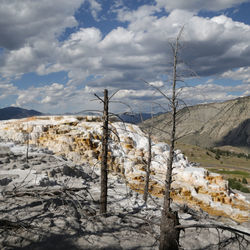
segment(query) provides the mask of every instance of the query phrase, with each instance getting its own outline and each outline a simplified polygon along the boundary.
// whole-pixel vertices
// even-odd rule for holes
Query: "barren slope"
[[[244,97],[220,103],[202,104],[182,109],[178,112],[177,135],[183,142],[204,147],[230,145],[244,148],[248,151],[250,151],[250,96]],[[155,127],[154,131],[154,135],[162,140],[163,139],[169,139],[168,133],[171,127],[170,120],[170,113],[164,114],[144,122],[141,126],[144,129],[149,126]]]

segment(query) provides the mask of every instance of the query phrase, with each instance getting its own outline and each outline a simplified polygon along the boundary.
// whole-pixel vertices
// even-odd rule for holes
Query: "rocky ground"
[[[158,249],[159,229],[162,199],[150,197],[146,207],[141,195],[129,189],[121,177],[109,174],[108,213],[106,218],[99,215],[99,169],[88,164],[76,165],[67,159],[53,155],[48,149],[29,148],[28,162],[26,158],[26,146],[17,145],[1,142],[0,147],[0,249]],[[247,249],[245,242],[240,241],[231,233],[214,229],[187,229],[181,232],[180,244],[182,249],[225,249]],[[212,217],[201,211],[196,211],[185,206],[174,203],[172,208],[179,211],[180,221],[182,225],[198,223],[205,224],[216,223],[233,227],[243,231],[250,232],[249,222],[238,224],[232,220],[221,217]]]

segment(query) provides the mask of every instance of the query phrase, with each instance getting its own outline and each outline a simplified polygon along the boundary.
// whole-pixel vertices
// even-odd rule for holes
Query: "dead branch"
[[[52,196],[57,196],[62,194],[68,191],[69,192],[77,192],[83,190],[85,190],[85,187],[81,187],[83,188],[66,188],[54,190],[47,191],[47,189],[32,189],[31,191],[27,190],[23,191],[7,191],[3,192],[3,196],[7,198],[17,197],[21,197],[26,196],[35,197],[43,195]]]
[[[205,228],[209,229],[212,228],[224,230],[229,231],[236,234],[240,234],[250,237],[250,233],[239,230],[231,227],[215,224],[192,224],[188,225],[176,225],[175,227],[176,229],[180,229],[181,231],[181,229],[196,228]]]
[[[99,99],[103,104],[104,102],[104,100],[100,98],[97,94],[96,94],[93,95],[97,97],[97,99]]]

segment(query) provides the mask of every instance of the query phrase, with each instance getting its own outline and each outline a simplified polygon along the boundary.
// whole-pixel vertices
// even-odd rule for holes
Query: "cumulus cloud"
[[[245,83],[250,84],[250,67],[242,67],[235,70],[231,70],[227,71],[226,72],[222,74],[222,77],[231,79],[243,81]]]
[[[102,5],[95,0],[89,0],[89,4],[90,2],[92,16],[97,20],[98,20],[98,14],[102,9]]]
[[[10,83],[0,82],[0,100],[4,99],[9,96],[14,95],[16,95],[17,90],[17,86],[16,88],[13,84]]]
[[[5,52],[1,59],[2,66],[0,72],[3,76],[9,78],[19,76],[25,73],[34,71],[43,63],[53,63],[54,52],[59,45],[58,40],[57,39],[66,28],[77,26],[77,22],[74,16],[75,11],[80,7],[84,0],[76,0],[72,2],[65,0],[57,0],[53,1],[46,0],[36,1],[26,0],[22,1],[16,0],[11,1],[1,1],[0,8],[0,28],[1,32],[0,41],[0,48],[4,48]]]
[[[83,108],[85,103],[89,102],[90,97],[86,96],[84,89],[78,89],[74,87],[70,86],[65,86],[61,84],[57,83],[53,83],[52,85],[46,85],[42,87],[31,87],[27,89],[22,90],[18,90],[17,93],[18,97],[16,101],[15,106],[27,107],[31,107],[39,110],[43,112],[62,113],[70,111],[74,112],[79,111],[81,107]],[[82,97],[85,96],[85,98]]]
[[[56,83],[52,83],[54,84],[41,87],[31,87],[25,90],[20,90],[13,88],[11,92],[13,94],[15,93],[18,97],[14,106],[31,107],[44,112],[60,113],[71,112],[75,112],[91,110],[102,110],[102,104],[97,100],[94,101],[94,92],[101,96],[103,95],[103,89],[98,87],[90,87],[88,86],[80,88],[73,86],[66,86]],[[143,90],[124,89],[119,91],[112,99],[110,106],[112,112],[119,113],[123,111],[129,111],[138,112],[145,111],[149,112],[153,109],[156,111],[164,111],[168,109],[168,102],[160,93],[153,88],[149,88],[145,85]],[[192,104],[201,103],[221,101],[227,100],[238,97],[240,95],[246,95],[250,93],[250,85],[246,84],[242,84],[235,86],[225,86],[211,82],[204,84],[200,84],[196,86],[188,87],[184,87],[181,91],[178,97],[185,100],[186,103],[192,105]],[[172,91],[165,86],[162,89],[166,95],[170,95]],[[115,92],[115,88],[109,90],[110,95]],[[161,82],[157,82],[156,85],[161,86]],[[11,87],[6,85],[5,89]]]
[[[191,19],[185,31],[186,35],[186,48],[184,52],[184,59],[193,65],[192,66],[200,76],[207,76],[224,72],[230,69],[246,66],[250,64],[249,56],[249,47],[248,42],[250,39],[250,26],[234,21],[230,18],[222,15],[208,19],[202,18],[195,16]]]
[[[209,0],[211,1],[198,0],[156,0],[158,8],[159,7],[164,7],[167,11],[171,11],[175,9],[180,9],[192,11],[207,10],[214,11],[218,11],[237,6],[238,5],[242,3],[249,2],[249,0]]]
[[[144,5],[135,10],[132,11],[126,8],[120,8],[116,10],[118,20],[124,22],[128,21],[126,22],[134,23],[139,20],[143,18],[145,22],[146,21],[150,21],[156,11],[159,11],[159,9],[157,6],[149,5]],[[147,22],[147,24],[151,24],[149,23]]]
[[[102,39],[100,33],[96,29],[92,31],[97,36],[89,36],[92,46],[82,40],[85,35],[72,43],[72,41],[66,41],[60,53],[64,55],[68,55],[74,63],[74,69],[81,63],[84,71],[86,65],[89,74],[99,74],[103,76],[96,84],[103,85],[107,84],[112,85],[116,85],[120,88],[126,82],[132,88],[136,88],[141,85],[138,79],[144,79],[151,81],[167,71],[167,65],[170,61],[168,41],[174,38],[182,25],[186,23],[182,40],[183,46],[182,57],[199,76],[208,76],[222,73],[231,69],[249,65],[250,61],[249,52],[250,26],[242,23],[233,21],[232,19],[222,15],[209,19],[193,15],[189,12],[181,10],[175,10],[167,17],[158,18],[153,17],[151,21],[151,25],[147,25],[143,18],[140,21],[144,31],[138,30],[136,25],[132,21],[127,28],[118,28],[113,30]],[[86,33],[85,29],[78,32]],[[83,62],[88,62],[88,66]]]
[[[159,88],[164,86],[164,82],[162,81],[152,81],[154,82],[150,82],[149,85],[154,87]]]
[[[20,106],[35,105],[40,109],[63,110],[61,109],[72,110],[80,104],[87,93],[95,91],[101,93],[102,88],[119,89],[123,90],[117,95],[131,103],[136,103],[153,98],[161,98],[153,89],[147,90],[143,79],[159,87],[163,86],[162,80],[171,68],[171,52],[168,42],[174,39],[182,26],[185,25],[182,41],[182,58],[199,76],[220,76],[249,82],[250,68],[250,26],[243,23],[234,21],[222,14],[208,19],[193,13],[201,9],[216,10],[228,8],[246,1],[225,1],[215,0],[207,2],[201,1],[164,1],[158,0],[156,5],[145,5],[135,10],[123,9],[119,3],[116,10],[117,18],[122,22],[127,22],[127,26],[117,27],[104,36],[100,30],[94,27],[84,28],[79,28],[63,41],[59,41],[58,38],[66,28],[74,27],[78,25],[73,13],[80,7],[84,0],[69,1],[65,0],[58,0],[52,1],[42,0],[37,3],[30,0],[14,1],[3,1],[0,6],[0,26],[2,33],[0,40],[0,47],[5,48],[5,52],[0,55],[0,72],[2,76],[9,79],[19,77],[28,72],[35,72],[42,75],[63,71],[67,72],[69,80],[66,85],[56,83],[42,87],[35,87],[16,91],[18,96],[16,104]],[[227,88],[219,88],[221,91],[212,91],[214,86],[207,84],[193,88],[185,89],[186,97],[193,96],[196,101],[203,100],[205,96],[212,100],[228,99],[234,94],[226,94],[227,91],[235,92]],[[89,0],[93,16],[98,19],[98,14],[102,9],[101,1]],[[156,16],[161,9],[165,7],[169,14],[164,16]],[[239,91],[246,94],[250,91],[242,87]],[[86,108],[91,105],[86,101]]]
[[[222,15],[210,19],[197,16],[188,11],[182,10],[174,10],[167,16],[159,18],[153,15],[154,6],[144,6],[135,11],[127,11],[124,20],[130,20],[127,28],[118,27],[103,37],[101,31],[96,28],[82,28],[70,36],[67,40],[60,43],[55,40],[50,43],[46,40],[37,40],[30,44],[25,44],[19,49],[11,51],[4,57],[3,65],[0,70],[4,76],[18,75],[30,71],[35,71],[39,74],[47,74],[64,70],[69,73],[70,80],[78,82],[84,81],[90,75],[99,75],[103,76],[99,83],[93,84],[107,84],[121,86],[126,82],[131,85],[133,81],[140,85],[138,79],[144,78],[148,81],[156,80],[159,75],[167,71],[167,64],[170,60],[168,41],[174,38],[182,25],[185,24],[183,39],[183,58],[198,75],[205,76],[216,74],[220,74],[233,68],[245,67],[250,64],[249,54],[250,26],[242,23],[233,21],[232,19]],[[139,12],[140,18],[136,17]]]
[[[25,0],[21,1],[17,0],[12,1],[1,1],[0,8],[0,30],[1,28],[0,46],[9,50],[18,49],[28,43],[32,43],[33,40],[44,39],[48,40],[53,39],[55,35],[60,35],[63,30],[67,27],[72,27],[78,25],[73,15],[75,11],[79,8],[83,1],[84,0],[67,1],[69,0],[41,0],[37,1]]]
[[[0,43],[0,48],[6,49],[0,60],[1,67],[0,72],[4,78],[18,77],[27,72],[36,72],[40,75],[62,70],[62,66],[56,63],[57,59],[61,60],[59,52],[61,45],[59,38],[67,28],[77,27],[78,23],[74,16],[77,9],[86,1],[90,2],[91,9],[96,15],[101,9],[101,5],[94,0],[76,0],[72,1],[64,0],[54,0],[56,1],[43,0],[36,2],[29,0],[21,1],[17,0],[11,1],[1,1],[0,8],[0,28],[1,32]],[[79,33],[73,34],[69,41],[72,47],[74,46],[74,40],[83,42],[92,41],[91,33],[85,34]],[[84,35],[85,39],[76,36],[80,34]],[[82,45],[79,42],[78,46]],[[67,43],[63,45],[67,46]]]
[[[239,91],[244,96],[246,93],[250,91],[250,85],[242,84],[241,84],[234,86],[225,86],[220,84],[212,83],[207,83],[205,84],[199,84],[195,86],[183,88],[181,92],[179,97],[185,99],[188,103],[192,104],[206,102],[213,102],[227,100],[235,98],[239,96]]]

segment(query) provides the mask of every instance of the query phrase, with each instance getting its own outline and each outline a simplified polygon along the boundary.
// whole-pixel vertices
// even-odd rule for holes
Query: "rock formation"
[[[40,147],[45,147],[51,150],[56,154],[64,156],[72,160],[77,163],[88,163],[92,165],[99,165],[101,158],[101,146],[102,124],[99,117],[88,116],[84,117],[80,116],[42,116],[16,120],[4,121],[0,122],[0,138],[3,140],[9,140],[25,144],[29,139],[29,144],[33,144]],[[173,174],[174,181],[172,185],[173,191],[171,192],[173,199],[181,203],[186,203],[195,207],[199,207],[211,214],[229,217],[239,222],[248,221],[250,205],[241,195],[232,193],[229,189],[227,181],[223,179],[220,175],[209,172],[203,168],[193,167],[179,150],[175,150],[175,156]],[[112,122],[110,126],[109,159],[109,169],[114,172],[124,177],[131,188],[143,193],[146,163],[148,151],[147,138],[138,126],[119,122]],[[164,182],[169,151],[168,144],[154,142],[152,146],[152,163],[149,189],[152,195],[160,197],[164,194]]]

